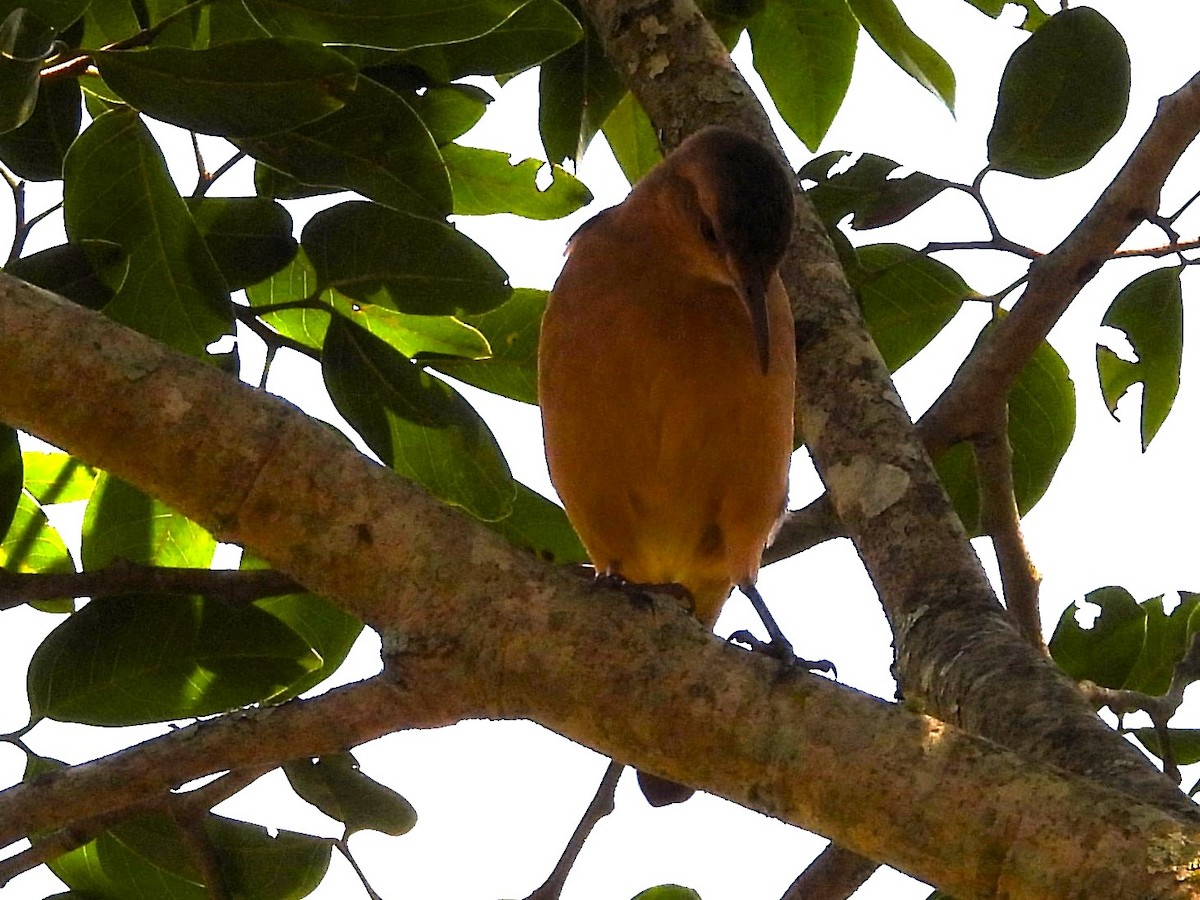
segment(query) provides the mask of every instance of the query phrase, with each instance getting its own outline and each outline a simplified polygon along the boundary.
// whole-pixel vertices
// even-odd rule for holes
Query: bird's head
[[[762,371],[768,370],[770,338],[766,293],[789,241],[793,222],[792,182],[773,154],[757,140],[727,127],[709,126],[688,137],[663,163],[663,175],[673,180],[682,211],[698,240],[725,266],[749,312]]]

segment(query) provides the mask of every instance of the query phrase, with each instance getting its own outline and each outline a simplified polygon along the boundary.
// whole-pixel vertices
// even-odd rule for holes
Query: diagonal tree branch
[[[1195,808],[1132,747],[1095,716],[1073,683],[1018,634],[994,594],[869,335],[824,228],[803,196],[798,198],[792,244],[780,270],[793,302],[798,352],[796,419],[836,512],[870,574],[895,635],[897,677],[905,698],[926,710],[1020,751],[1194,816]],[[665,4],[651,0],[581,0],[607,52],[670,147],[701,126],[715,121],[754,134],[778,149],[765,114],[699,10],[686,0]]]
[[[1186,819],[1020,758],[952,727],[720,642],[668,600],[647,608],[614,591],[602,598],[570,574],[546,565],[365,458],[322,425],[217,371],[43,291],[0,276],[0,417],[138,485],[366,619],[383,634],[390,658],[385,674],[320,697],[198,724],[103,759],[39,777],[0,793],[0,836],[4,841],[120,809],[210,772],[268,766],[289,758],[326,753],[405,727],[436,727],[471,716],[531,718],[619,759],[821,833],[964,897],[1042,897],[1069,881],[1087,896],[1185,897],[1192,889],[1176,877],[1200,860],[1200,827]],[[1049,868],[1019,865],[1033,857],[1052,861]]]

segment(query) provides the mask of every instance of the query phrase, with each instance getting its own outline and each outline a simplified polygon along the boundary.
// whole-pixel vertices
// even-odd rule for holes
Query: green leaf
[[[989,165],[994,169],[1031,178],[1048,178],[1079,169],[1091,160],[1116,133],[1125,118],[1130,91],[1130,62],[1124,39],[1104,16],[1087,6],[1059,11],[1012,54],[1001,79],[997,111],[987,142]]]
[[[285,208],[272,200],[256,197],[205,197],[188,200],[188,206],[212,256],[229,288],[235,290],[260,282],[286,266],[295,256],[299,245],[292,235],[292,218]]]
[[[131,3],[126,0],[104,0],[104,2],[90,2],[84,14],[85,28],[81,46],[88,47],[101,47],[132,36],[141,29]]]
[[[255,139],[237,139],[233,143],[256,159],[308,185],[333,186],[355,191],[386,206],[435,218],[451,212],[451,190],[447,170],[431,134],[414,111],[400,95],[367,78],[359,78],[358,87],[341,110],[300,128]]]
[[[401,4],[388,0],[357,0],[352,4],[332,4],[325,0],[243,0],[247,8],[260,25],[271,34],[295,37],[320,43],[345,44],[392,49],[401,49],[462,41],[477,37],[497,27],[521,7],[523,0],[406,0]]]
[[[855,274],[851,285],[856,289],[867,325],[890,370],[896,371],[929,343],[956,314],[964,300],[977,295],[953,269],[938,261],[899,244],[876,244],[856,248],[861,267]]]
[[[78,20],[89,5],[90,0],[4,0],[0,5],[0,19],[6,18],[13,10],[24,7],[36,15],[52,29],[57,32],[63,31]]]
[[[118,898],[155,898],[159,900],[205,900],[212,896],[206,888],[180,826],[166,815],[153,815],[123,822],[84,846],[63,855],[48,864],[53,872],[69,886],[87,897]],[[218,858],[229,895],[242,900],[299,900],[314,891],[326,873],[331,855],[331,841],[281,829],[274,837],[266,828],[210,814],[204,819],[204,828]]]
[[[1168,728],[1168,737],[1177,765],[1190,765],[1200,761],[1200,729],[1176,728]],[[1148,751],[1161,759],[1163,754],[1158,732],[1153,726],[1135,729],[1131,732]]]
[[[547,302],[547,292],[533,289],[516,289],[509,300],[492,310],[478,315],[466,317],[466,321],[480,331],[491,348],[491,354],[481,359],[445,359],[432,361],[431,365],[446,374],[484,390],[530,404],[537,404],[537,353],[541,319]]]
[[[588,556],[562,508],[519,482],[515,482],[517,491],[511,515],[486,524],[515,546],[533,553],[543,560],[562,565],[588,562]]]
[[[215,714],[246,705],[270,701],[321,663],[306,641],[275,617],[253,606],[236,607],[215,598],[143,594],[129,594],[93,600],[58,626],[35,651],[28,670],[28,692],[32,716],[94,725],[113,726],[149,723]]]
[[[20,178],[31,181],[48,181],[61,179],[63,175],[63,162],[70,144],[79,133],[82,119],[81,91],[77,80],[69,77],[43,81],[41,85],[37,101],[30,117],[19,127],[0,135],[0,160]]]
[[[64,453],[27,451],[23,455],[25,488],[42,506],[88,499],[93,492],[99,472],[76,458]]]
[[[111,241],[123,249],[129,260],[129,276],[104,311],[109,317],[194,356],[203,357],[207,346],[234,328],[226,287],[186,206],[169,175],[161,151],[135,113],[127,110],[112,110],[94,121],[73,144],[65,161],[64,215],[67,233],[73,242],[91,239]],[[122,216],[112,215],[114,209],[122,210]]]
[[[326,387],[336,407],[378,457],[402,475],[416,481],[446,503],[458,506],[488,522],[510,514],[515,491],[509,469],[491,431],[466,401],[443,382],[427,374],[381,340],[339,318],[332,320],[325,340],[322,363]]]
[[[293,789],[302,798],[330,817],[346,824],[346,836],[361,830],[371,830],[394,836],[405,834],[417,824],[417,813],[408,801],[398,793],[374,780],[362,772],[355,757],[349,751],[312,760],[308,759],[295,760],[284,764],[283,770]]]
[[[4,537],[13,521],[22,493],[24,478],[23,458],[16,430],[0,422],[0,537]]]
[[[802,3],[771,2],[749,23],[754,65],[784,121],[810,150],[815,150],[822,141],[843,101],[850,82],[858,37],[858,22],[844,0],[809,0]]]
[[[1115,415],[1118,402],[1132,384],[1140,382],[1144,385],[1141,406],[1141,439],[1144,452],[1170,412],[1179,389],[1183,346],[1183,310],[1180,278],[1183,266],[1155,270],[1139,277],[1120,291],[1104,315],[1101,325],[1123,330],[1137,355],[1137,362],[1123,360],[1107,347],[1098,344],[1096,351],[1098,373],[1105,402],[1110,412]]]
[[[200,526],[115,476],[104,473],[99,478],[85,512],[81,548],[84,568],[90,570],[101,568],[117,560],[160,566],[206,568],[211,563],[216,541]]]
[[[344,662],[364,626],[359,620],[320,597],[309,593],[297,593],[256,600],[254,606],[281,621],[304,641],[320,661],[318,665],[294,681],[272,698],[274,704],[301,695],[330,677]],[[240,568],[246,570],[269,568],[265,562],[244,552]]]
[[[65,544],[58,532],[50,524],[44,512],[28,493],[22,493],[18,501],[9,526],[0,543],[0,567],[10,572],[20,572],[54,574],[74,572],[75,567]]]
[[[646,889],[635,896],[632,900],[701,900],[700,896],[694,889],[672,884],[665,884]]]
[[[539,127],[548,160],[561,165],[565,159],[580,160],[596,133],[627,91],[623,81],[607,60],[598,37],[588,24],[584,39],[544,62],[540,69],[539,92]]]
[[[50,54],[56,30],[27,8],[19,7],[12,10],[0,24],[0,133],[12,131],[27,122],[32,115],[38,97],[39,75],[43,62]]]
[[[1142,651],[1147,627],[1147,613],[1124,587],[1110,586],[1091,591],[1085,597],[1086,602],[1100,607],[1101,612],[1091,628],[1084,628],[1076,621],[1076,614],[1083,608],[1079,602],[1072,603],[1063,613],[1054,631],[1049,646],[1053,659],[1074,680],[1088,679],[1102,686],[1117,689],[1122,688]]]
[[[847,0],[851,9],[872,39],[897,65],[938,98],[953,112],[955,102],[955,77],[950,67],[940,54],[913,32],[903,19],[893,0]]]
[[[1014,491],[1019,513],[1023,516],[1040,500],[1048,487],[1074,435],[1076,404],[1074,388],[1066,365],[1059,354],[1044,341],[1018,378],[1009,396],[1008,440],[1012,449]],[[962,445],[936,461],[935,465],[968,533],[977,536],[980,532],[978,488],[974,464],[969,446]]]
[[[663,158],[656,133],[647,115],[631,91],[625,95],[605,121],[603,127],[603,133],[627,181],[632,185],[638,181]]]
[[[464,134],[477,124],[494,98],[485,91],[473,85],[450,84],[430,87],[422,93],[413,93],[406,98],[426,126],[437,145],[441,147]]]
[[[86,240],[60,245],[23,257],[7,265],[5,269],[9,274],[63,296],[91,309],[100,309],[110,302],[125,279],[128,269],[128,259],[120,246],[108,240]]]
[[[506,274],[484,249],[448,225],[363,202],[349,201],[316,213],[301,233],[303,247],[315,271],[320,289],[332,288],[361,303],[371,303],[406,312],[430,315],[485,311],[498,305],[511,295]]]
[[[852,226],[857,229],[868,229],[895,223],[949,187],[951,183],[920,172],[913,172],[901,178],[890,178],[891,174],[900,168],[900,164],[875,154],[864,153],[847,169],[831,174],[841,160],[849,154],[845,151],[831,151],[812,160],[798,171],[799,178],[817,182],[805,192],[829,230],[833,230],[846,215],[853,213]]]
[[[536,65],[578,42],[583,37],[583,30],[575,16],[556,0],[531,0],[493,30],[471,40],[425,46],[406,51],[398,56],[399,61],[419,68],[435,81],[450,82],[468,75],[507,75],[523,71]]]
[[[1197,610],[1200,606],[1200,596],[1181,592],[1181,602],[1169,615],[1164,612],[1162,595],[1145,601],[1141,604],[1146,611],[1146,635],[1142,653],[1122,687],[1154,695],[1164,694],[1169,688],[1176,663],[1183,657],[1192,635],[1197,629]]]
[[[448,144],[440,149],[450,172],[454,201],[454,213],[460,215],[486,215],[498,213],[509,213],[535,220],[544,220],[562,218],[590,203],[593,197],[584,184],[561,167],[533,159],[527,159],[515,165],[511,164],[507,153]],[[540,168],[551,165],[553,176],[552,184],[544,190],[537,188],[536,177]]]
[[[339,53],[309,42],[285,38],[263,38],[225,44],[206,50],[189,50],[162,46],[138,51],[93,51],[92,56],[105,82],[128,103],[151,116],[191,130],[214,135],[253,137],[296,128],[339,110],[354,89],[357,78],[353,65]]]
[[[165,20],[173,16],[164,29],[159,31],[153,40],[156,47],[168,46],[186,49],[192,49],[201,46],[202,24],[205,18],[200,10],[194,7],[180,15],[176,15],[189,6],[189,0],[136,0],[136,10],[146,26],[157,27]]]

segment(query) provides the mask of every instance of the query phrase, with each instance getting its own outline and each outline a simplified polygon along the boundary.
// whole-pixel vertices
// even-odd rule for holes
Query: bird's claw
[[[747,645],[753,652],[762,653],[780,661],[785,668],[800,668],[812,672],[831,673],[834,679],[838,678],[836,667],[831,661],[825,660],[813,661],[797,657],[791,645],[786,641],[763,642],[747,630],[740,630],[731,634],[727,640]]]

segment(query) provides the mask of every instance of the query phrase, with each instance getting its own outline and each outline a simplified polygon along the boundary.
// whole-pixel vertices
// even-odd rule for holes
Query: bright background
[[[1097,324],[1116,292],[1140,273],[1167,263],[1139,259],[1111,263],[1086,287],[1050,337],[1076,381],[1078,412],[1076,439],[1047,495],[1023,522],[1029,549],[1043,575],[1042,608],[1047,635],[1064,608],[1098,586],[1123,585],[1139,600],[1184,589],[1198,590],[1195,514],[1200,498],[1194,460],[1200,429],[1200,374],[1196,352],[1185,353],[1181,389],[1173,412],[1146,454],[1141,454],[1137,424],[1140,387],[1121,402],[1119,423],[1104,408],[1095,371],[1095,341],[1123,342]],[[386,898],[524,898],[548,873],[607,765],[603,757],[531,723],[466,722],[449,728],[391,735],[356,750],[365,771],[406,795],[421,816],[417,829],[400,839],[360,832],[351,845],[375,888]],[[628,774],[618,790],[617,811],[596,829],[563,893],[567,899],[628,898],[652,884],[671,882],[693,886],[707,900],[779,897],[825,841],[707,794],[662,811],[647,807]],[[1008,13],[999,24],[961,2],[901,3],[909,24],[950,61],[958,80],[957,119],[893,64],[863,35],[848,99],[821,149],[868,150],[937,176],[969,183],[982,166],[1000,73],[1023,36]],[[1144,132],[1160,98],[1194,75],[1200,7],[1194,0],[1098,1],[1093,3],[1126,37],[1134,66],[1130,112],[1118,136],[1083,170],[1044,182],[991,173],[984,181],[985,197],[1007,237],[1047,252],[1081,219]],[[839,539],[763,571],[759,586],[800,655],[835,660],[842,682],[884,698],[893,697],[890,636],[878,603],[850,543]],[[492,252],[518,286],[550,288],[558,271],[566,238],[588,216],[621,200],[628,188],[601,138],[592,147],[577,172],[597,197],[594,205],[560,222],[538,223],[506,215],[461,220],[458,226]],[[911,414],[919,415],[942,390],[988,315],[985,304],[968,303],[952,324],[896,377]],[[537,138],[536,73],[526,73],[502,88],[479,80],[498,100],[464,143],[506,150],[518,159],[543,155]],[[60,618],[21,608],[3,613],[0,634],[0,733],[19,729],[29,714],[20,686],[32,651]],[[490,423],[518,479],[550,496],[536,409],[463,387]],[[895,241],[919,248],[932,240],[986,239],[983,218],[967,197],[949,190],[898,225],[855,236],[856,243]],[[295,797],[277,771],[217,809],[228,815],[317,834],[339,835],[338,825]],[[32,748],[79,763],[165,731],[165,726],[104,730],[43,721],[27,739]],[[319,386],[320,372],[313,361],[282,351],[267,386],[320,418],[345,427]],[[1021,275],[1026,263],[997,252],[940,253],[981,295],[1000,289]],[[1200,152],[1193,146],[1166,185],[1162,209],[1172,213],[1200,187]],[[196,175],[184,132],[154,125],[181,189],[190,193]],[[865,900],[924,898],[930,888],[883,869],[857,895]],[[335,854],[330,875],[313,897],[324,899],[366,897],[347,863]],[[334,681],[341,684],[379,671],[378,640],[365,635]],[[63,888],[44,868],[17,878],[4,893],[6,899],[42,898]],[[821,491],[803,451],[793,467],[792,505],[804,505]],[[719,635],[757,624],[748,603],[735,596],[717,626]],[[243,162],[217,184],[213,194],[252,194],[250,163]],[[19,781],[24,757],[8,744],[0,744],[0,784]],[[61,213],[35,229],[26,252],[61,242]],[[55,524],[75,542],[83,509],[77,504],[52,509]],[[813,156],[776,120],[775,127],[796,167]],[[256,338],[239,329],[248,381],[255,381]],[[1164,244],[1163,233],[1143,225],[1127,247]],[[733,57],[761,95],[745,40]],[[213,169],[229,155],[218,140],[205,140],[206,161]],[[299,230],[318,202],[288,202]],[[29,207],[33,214],[56,200],[31,184]],[[1179,222],[1184,239],[1200,235],[1200,213]],[[1200,341],[1195,314],[1185,320],[1189,345]],[[1190,270],[1184,274],[1185,307],[1198,282]],[[995,566],[987,543],[975,544],[990,572]],[[1186,707],[1173,724],[1198,724]],[[1198,772],[1184,770],[1185,786],[1194,783]]]

